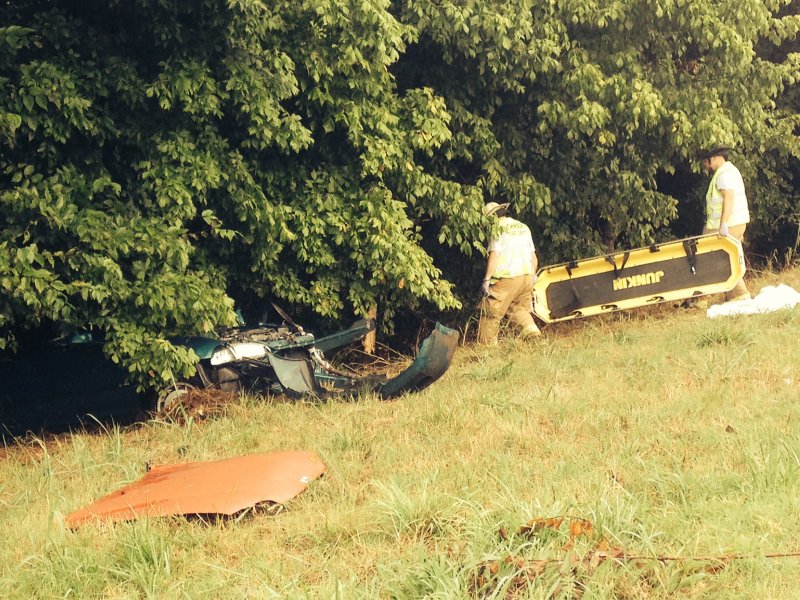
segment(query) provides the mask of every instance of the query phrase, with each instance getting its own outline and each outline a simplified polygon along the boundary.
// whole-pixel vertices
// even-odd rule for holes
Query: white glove
[[[490,290],[491,282],[489,279],[484,279],[482,285],[482,289],[484,296],[488,296],[490,294]]]
[[[720,226],[719,230],[719,234],[725,236],[729,235],[729,229],[727,225],[728,224],[721,223]]]

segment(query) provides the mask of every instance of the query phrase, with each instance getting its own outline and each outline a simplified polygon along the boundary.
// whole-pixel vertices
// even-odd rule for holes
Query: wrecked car
[[[435,381],[448,369],[458,342],[458,332],[439,324],[423,342],[413,363],[396,377],[374,376],[358,377],[331,364],[324,354],[360,340],[375,328],[374,320],[359,320],[344,331],[317,338],[284,316],[284,323],[220,328],[214,337],[189,337],[171,338],[172,343],[193,349],[200,359],[193,377],[177,381],[150,397],[137,394],[135,386],[127,382],[125,370],[103,355],[103,338],[87,331],[62,337],[19,353],[0,357],[0,429],[0,437],[42,430],[58,432],[80,424],[95,421],[132,422],[148,410],[173,411],[192,390],[214,390],[263,394],[309,395],[324,397],[340,394],[354,395],[364,391],[373,392],[386,399],[423,389]]]
[[[381,376],[357,377],[332,365],[325,357],[325,353],[363,339],[376,325],[374,320],[362,319],[340,332],[318,338],[289,320],[279,325],[261,324],[252,327],[244,326],[219,330],[215,338],[187,337],[172,341],[193,349],[200,359],[196,375],[187,380],[178,382],[162,391],[158,396],[155,407],[160,411],[170,410],[191,389],[214,389],[230,392],[250,392],[260,394],[286,394],[292,396],[312,395],[317,397],[373,391],[386,400],[423,389],[441,377],[450,365],[458,340],[458,332],[437,323],[432,333],[424,340],[414,361],[408,368],[393,378]]]

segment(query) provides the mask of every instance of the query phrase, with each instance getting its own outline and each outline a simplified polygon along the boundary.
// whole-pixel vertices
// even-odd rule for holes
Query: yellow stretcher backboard
[[[553,322],[639,307],[657,303],[728,291],[733,288],[746,271],[741,243],[732,237],[713,234],[693,237],[622,252],[559,264],[542,268],[534,285],[534,314],[545,322]]]

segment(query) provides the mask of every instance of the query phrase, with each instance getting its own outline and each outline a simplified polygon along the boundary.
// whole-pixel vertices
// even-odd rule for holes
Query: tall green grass
[[[426,391],[387,403],[370,396],[354,402],[289,402],[244,398],[213,419],[179,424],[155,420],[133,427],[25,441],[4,450],[0,466],[0,590],[9,598],[552,598],[799,598],[800,557],[766,558],[765,554],[800,552],[800,310],[712,321],[702,313],[663,306],[550,326],[535,343],[506,338],[495,348],[460,347],[449,374]],[[320,454],[329,471],[277,514],[258,513],[212,522],[176,517],[66,529],[64,515],[145,474],[148,464],[209,460],[283,449],[310,449]],[[782,281],[800,290],[800,270],[761,275],[751,288]],[[601,543],[641,558],[590,562]],[[521,530],[533,518],[566,516],[563,526]],[[593,525],[592,535],[569,536],[569,519],[585,519]],[[736,554],[746,556],[725,562],[708,558]]]

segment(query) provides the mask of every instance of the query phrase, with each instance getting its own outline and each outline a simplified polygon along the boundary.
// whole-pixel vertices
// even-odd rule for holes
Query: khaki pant
[[[522,336],[539,335],[539,330],[533,320],[531,313],[533,284],[531,275],[523,275],[517,277],[500,279],[490,286],[490,294],[484,297],[480,304],[480,318],[478,328],[478,342],[484,344],[491,344],[496,342],[498,336],[500,321],[506,314],[512,323],[521,329]]]
[[[744,279],[739,280],[734,288],[724,294],[724,300],[728,301],[741,298],[742,297],[750,297],[750,293],[743,280]],[[746,224],[742,224],[729,227],[729,235],[737,240],[741,243],[743,243]],[[718,229],[712,229],[704,228],[703,233],[705,235],[714,233],[718,233]]]

